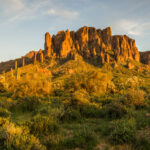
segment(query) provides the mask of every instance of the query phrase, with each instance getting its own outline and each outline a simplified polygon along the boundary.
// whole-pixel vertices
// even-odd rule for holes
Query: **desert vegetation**
[[[36,56],[35,54],[34,64],[24,65],[19,69],[16,62],[15,68],[8,72],[1,74],[0,91],[0,149],[13,150],[66,150],[77,149],[91,150],[122,149],[148,150],[150,142],[150,93],[150,77],[148,72],[143,71],[139,72],[135,69],[131,70],[123,66],[118,66],[116,69],[112,68],[111,64],[107,64],[100,68],[89,63],[81,59],[77,60],[71,60],[63,62],[43,61],[43,57],[41,54],[41,62],[36,61]],[[54,67],[47,68],[49,65]]]

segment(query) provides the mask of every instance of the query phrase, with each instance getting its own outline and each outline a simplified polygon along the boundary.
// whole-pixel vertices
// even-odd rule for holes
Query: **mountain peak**
[[[108,60],[113,61],[115,61],[119,63],[123,62],[129,59],[139,61],[140,57],[139,52],[137,48],[134,40],[125,35],[118,35],[113,37],[112,32],[110,27],[108,27],[103,30],[94,28],[95,27],[89,27],[85,26],[76,31],[71,31],[71,33],[68,29],[66,32],[62,31],[59,32],[51,38],[46,38],[45,44],[45,51],[50,51],[46,48],[51,47],[49,48],[54,50],[50,53],[55,53],[57,57],[62,58],[66,58],[69,54],[71,51],[75,51],[80,54],[83,58],[97,57],[103,63],[108,62]],[[47,32],[45,36],[50,36]]]

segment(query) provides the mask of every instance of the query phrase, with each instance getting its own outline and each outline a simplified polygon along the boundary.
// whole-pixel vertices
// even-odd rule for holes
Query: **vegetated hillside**
[[[149,150],[150,148],[150,67],[137,61],[134,56],[129,59],[129,55],[122,55],[119,60],[115,57],[113,52],[109,50],[110,60],[108,63],[107,52],[105,56],[105,63],[103,63],[103,57],[95,56],[85,57],[78,51],[72,52],[72,50],[63,58],[60,51],[64,45],[68,47],[67,44],[63,44],[59,47],[53,46],[53,53],[50,52],[48,41],[54,42],[52,37],[52,41],[46,33],[45,51],[31,52],[19,61],[15,61],[10,71],[0,74],[0,149],[36,150],[69,150],[74,149],[85,150],[124,149],[135,150],[142,149]],[[57,35],[61,39],[65,32],[61,32]],[[88,40],[89,49],[91,41]],[[78,37],[75,33],[75,39]],[[87,33],[90,33],[91,28]],[[123,61],[123,56],[126,57]],[[59,43],[59,40],[55,40]],[[123,49],[122,45],[120,49]]]

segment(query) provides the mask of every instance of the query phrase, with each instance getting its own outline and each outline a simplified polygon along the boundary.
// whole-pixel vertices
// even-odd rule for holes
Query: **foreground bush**
[[[125,100],[124,101],[126,105],[134,105],[138,108],[139,107],[145,106],[145,98],[144,100],[145,92],[143,90],[137,89],[131,88],[133,89],[128,89]]]
[[[63,115],[60,119],[62,122],[71,122],[80,121],[81,119],[81,115],[79,109],[69,108],[67,108]]]
[[[39,115],[34,118],[32,120],[29,126],[30,126],[30,130],[32,134],[39,136],[45,136],[51,134],[49,133],[54,133],[58,131],[59,127],[56,121],[55,122],[52,118],[44,116]]]
[[[120,103],[111,103],[106,105],[105,105],[102,110],[102,116],[107,118],[114,119],[120,118],[124,116],[126,113],[127,115],[127,108],[123,105]]]
[[[21,111],[34,111],[36,108],[37,110],[37,108],[41,103],[41,102],[40,98],[33,96],[35,97],[26,97],[18,100],[17,105],[18,109],[21,109]]]
[[[135,120],[131,119],[129,120],[123,120],[117,121],[117,122],[113,124],[112,130],[110,135],[110,139],[112,143],[117,144],[132,143],[135,141],[136,137],[136,125]]]
[[[0,117],[9,117],[11,113],[6,109],[1,107],[0,108]]]
[[[12,123],[9,122],[9,120],[0,118],[0,149],[3,150],[45,150],[45,147],[41,145],[39,140],[35,137],[34,136],[29,134],[29,130],[27,128],[23,127],[16,126]]]
[[[87,150],[91,150],[98,144],[98,140],[97,135],[90,129],[85,128],[78,130],[73,137],[65,140],[64,142],[64,146],[68,148],[82,148]]]
[[[83,117],[90,118],[100,118],[102,114],[102,113],[101,109],[97,107],[94,105],[90,105],[86,104],[88,105],[84,105],[80,107],[80,110]]]
[[[68,79],[67,80],[65,84],[65,89],[74,90],[72,91],[77,91],[83,89],[87,91],[89,93],[95,93],[102,94],[106,92],[109,82],[110,84],[111,78],[112,78],[110,74],[106,74],[99,72],[101,71],[89,70],[91,71],[81,72],[83,73],[78,73],[74,74]]]
[[[147,136],[145,132],[144,135],[140,135],[140,136],[137,140],[136,142],[135,140],[135,143],[133,145],[136,150],[149,150],[150,148],[150,137]]]

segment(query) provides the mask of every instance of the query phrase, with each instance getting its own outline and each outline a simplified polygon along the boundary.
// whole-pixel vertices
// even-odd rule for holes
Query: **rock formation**
[[[141,62],[146,64],[150,64],[150,52],[140,53],[139,55],[139,52],[137,48],[134,40],[125,35],[112,35],[111,27],[107,27],[107,28],[103,30],[94,28],[95,27],[89,27],[85,26],[76,31],[70,31],[68,30],[64,31],[60,31],[55,35],[51,36],[48,32],[45,35],[45,37],[44,50],[37,51],[32,51],[27,54],[23,57],[25,61],[25,65],[31,64],[35,64],[39,62],[43,63],[43,60],[49,59],[53,59],[57,58],[57,60],[62,59],[71,59],[76,60],[79,58],[94,60],[93,62],[98,62],[101,64],[109,63],[116,64],[115,66],[118,66],[119,64],[123,64],[127,65],[128,60],[134,60],[139,62],[141,60]],[[14,64],[16,60],[18,63],[18,67],[20,67],[24,66],[23,59],[21,58],[20,58],[18,59],[0,63],[0,72],[4,71],[4,70],[9,72],[12,67],[14,70]],[[141,55],[141,59],[140,58]]]
[[[52,54],[52,40],[50,34],[47,32],[45,35],[45,43],[44,47],[46,51],[47,56],[50,57]]]
[[[109,27],[103,30],[97,29],[93,27],[86,27],[86,26],[81,28],[77,31],[76,32],[67,30],[68,31],[61,31],[59,32],[51,38],[49,33],[46,33],[45,38],[45,51],[47,51],[47,55],[52,54],[50,53],[55,53],[57,57],[62,58],[67,58],[71,51],[75,51],[82,56],[82,57],[87,59],[92,57],[97,58],[101,61],[102,64],[111,62],[112,61],[117,61],[115,62],[120,63],[124,62],[129,59],[137,61],[139,61],[140,57],[139,53],[134,40],[126,36],[127,35],[121,36],[113,36],[112,33],[111,28]]]
[[[150,66],[150,51],[145,51],[147,52],[140,52],[140,58],[141,62]]]

